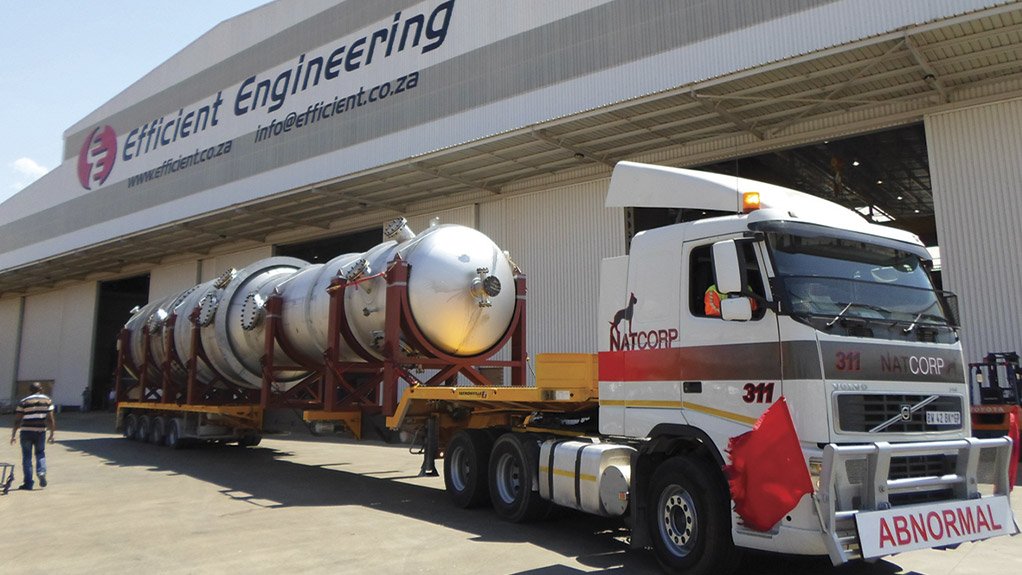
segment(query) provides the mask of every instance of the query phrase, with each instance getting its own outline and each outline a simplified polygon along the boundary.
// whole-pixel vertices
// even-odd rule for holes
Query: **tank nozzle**
[[[242,306],[241,317],[241,324],[244,331],[253,331],[263,320],[266,314],[265,307],[266,300],[257,292],[252,292],[247,295]]]
[[[416,235],[407,224],[407,219],[403,217],[399,217],[390,221],[384,226],[383,231],[385,240],[393,240],[399,243],[415,238]]]
[[[471,290],[472,296],[477,299],[478,307],[491,307],[492,305],[490,298],[495,297],[500,294],[502,288],[500,280],[495,276],[489,275],[489,268],[476,268],[477,277],[473,278]]]
[[[370,268],[368,262],[365,258],[361,258],[351,263],[347,270],[343,270],[337,274],[343,277],[347,282],[354,282],[370,272]]]

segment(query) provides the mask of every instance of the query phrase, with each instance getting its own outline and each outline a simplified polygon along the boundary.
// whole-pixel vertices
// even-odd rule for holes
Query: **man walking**
[[[30,387],[31,394],[20,401],[15,412],[15,420],[10,441],[12,446],[19,429],[22,454],[22,461],[24,481],[19,490],[32,490],[34,485],[32,466],[33,449],[36,457],[36,469],[41,487],[47,487],[45,451],[45,431],[49,430],[48,442],[53,444],[55,428],[54,406],[51,399],[42,392],[42,385],[34,381]]]

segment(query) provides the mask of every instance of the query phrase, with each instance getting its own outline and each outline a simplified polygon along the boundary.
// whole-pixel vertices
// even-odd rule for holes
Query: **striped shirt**
[[[21,428],[24,431],[44,431],[47,427],[47,422],[49,415],[54,409],[52,401],[49,397],[42,393],[38,393],[26,397],[20,401],[15,411],[18,414],[22,415]]]

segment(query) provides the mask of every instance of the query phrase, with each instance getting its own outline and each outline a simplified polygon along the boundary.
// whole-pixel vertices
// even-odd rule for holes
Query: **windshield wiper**
[[[925,318],[930,320],[934,320],[934,323],[928,323],[927,325],[935,327],[947,327],[947,319],[939,315],[922,312],[917,314],[908,327],[903,329],[903,333],[908,334],[912,332],[919,324],[919,320]]]
[[[825,327],[829,329],[839,321],[846,319],[844,316],[851,308],[856,307],[867,309],[882,314],[889,314],[890,312],[884,308],[875,305],[852,302],[848,302],[842,309],[832,320],[825,324]],[[854,318],[863,321],[882,319],[884,318],[872,318],[857,316]]]

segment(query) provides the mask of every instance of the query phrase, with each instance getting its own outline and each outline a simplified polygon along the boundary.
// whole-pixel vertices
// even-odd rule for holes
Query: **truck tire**
[[[725,575],[734,571],[738,566],[740,555],[733,543],[731,528],[730,498],[726,485],[706,460],[695,456],[684,455],[671,458],[656,468],[651,481],[648,502],[649,531],[657,559],[667,572],[690,575]]]
[[[156,416],[151,419],[151,428],[147,439],[152,444],[160,446],[164,444],[166,432],[166,419],[161,416]]]
[[[250,434],[242,437],[238,442],[238,447],[253,447],[259,445],[262,439],[261,435],[255,434]]]
[[[494,510],[502,519],[513,522],[525,522],[543,518],[551,508],[549,502],[541,498],[535,484],[538,471],[539,446],[535,438],[529,434],[507,433],[497,439],[492,450],[488,467],[488,476],[490,497]]]
[[[182,437],[180,420],[176,418],[169,419],[165,441],[167,446],[173,449],[180,449],[186,446],[187,442]]]
[[[141,442],[147,442],[151,426],[151,421],[150,417],[146,415],[143,415],[138,418],[138,423],[134,439]]]
[[[444,479],[446,491],[456,506],[463,508],[479,507],[489,501],[490,494],[487,474],[493,441],[488,433],[482,430],[461,430],[451,438],[444,455]]]
[[[124,437],[130,440],[134,440],[137,432],[138,424],[138,420],[135,414],[127,414],[124,419],[122,433]]]

